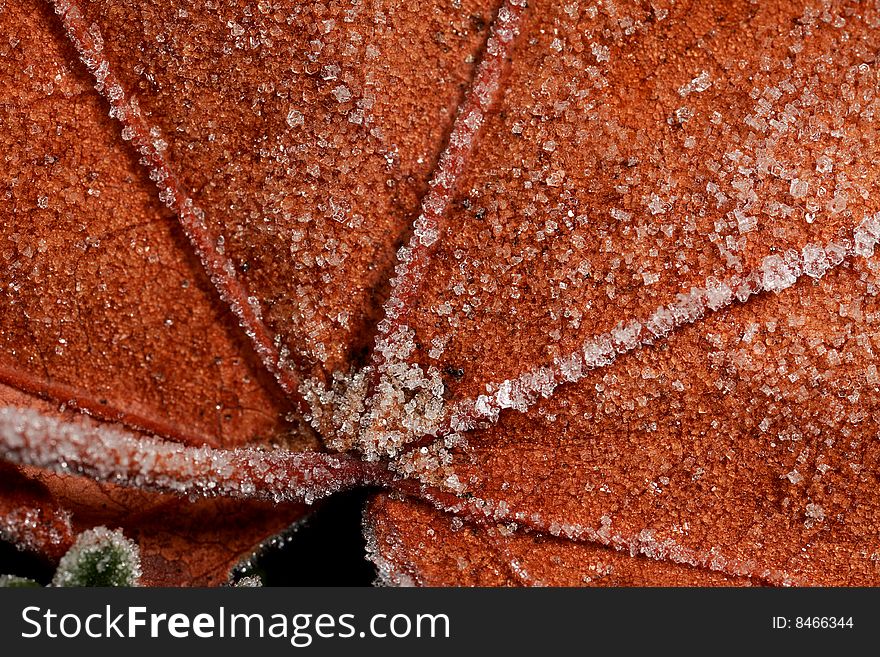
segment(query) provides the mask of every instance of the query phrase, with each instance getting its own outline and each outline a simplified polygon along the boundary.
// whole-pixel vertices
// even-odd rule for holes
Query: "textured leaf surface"
[[[125,92],[136,98],[157,139],[168,143],[165,155],[182,188],[202,211],[215,249],[233,264],[236,275],[251,295],[247,300],[277,338],[275,345],[282,369],[299,363],[307,375],[347,369],[375,325],[377,298],[392,268],[395,249],[412,218],[446,134],[445,130],[468,78],[493,8],[491,2],[439,0],[412,5],[394,2],[348,4],[227,2],[218,7],[178,0],[171,2],[88,2],[82,10],[102,36],[103,53]]]
[[[875,112],[877,14],[834,6],[823,13],[791,3],[686,3],[665,9],[620,5],[612,12],[535,2],[522,29],[503,100],[473,154],[411,317],[411,360],[442,373],[449,423],[461,431],[488,420],[499,424],[402,460],[400,469],[474,497],[449,507],[522,523],[553,534],[614,545],[653,556],[781,582],[866,584],[877,580],[874,408],[877,402],[875,263],[869,259],[877,239]]]
[[[2,7],[0,18],[9,28],[10,39],[0,47],[0,121],[5,163],[0,176],[5,201],[0,229],[0,283],[5,301],[0,305],[0,380],[19,389],[0,387],[1,402],[57,414],[57,403],[188,443],[231,447],[256,442],[302,448],[316,443],[297,423],[284,419],[290,408],[215,293],[169,212],[161,206],[142,168],[124,143],[47,2],[29,1]],[[192,503],[174,496],[135,492],[64,475],[20,476],[4,465],[1,501],[3,539],[55,561],[72,542],[74,533],[101,524],[122,528],[140,544],[145,564],[145,583],[157,585],[215,585],[225,582],[230,567],[265,539],[304,515],[302,505],[215,500]],[[54,406],[22,393],[22,389],[55,402]]]
[[[303,517],[306,511],[302,505],[236,500],[221,498],[192,502],[176,496],[149,493],[91,481],[85,478],[31,471],[29,475],[47,485],[56,501],[72,511],[75,526],[80,530],[102,525],[113,528],[119,528],[139,545],[142,568],[141,584],[147,586],[217,586],[227,583],[231,569],[254,552],[261,543]]]
[[[762,296],[681,330],[661,345],[648,347],[592,372],[582,383],[561,387],[551,400],[541,401],[530,414],[503,413],[497,427],[468,434],[469,447],[457,452],[450,469],[471,494],[488,502],[479,512],[521,522],[556,534],[634,549],[653,556],[717,568],[728,573],[755,574],[778,583],[866,584],[876,580],[876,528],[878,522],[876,420],[876,274],[866,267],[853,265],[814,281],[807,280],[776,296]]]
[[[378,567],[379,583],[394,585],[449,586],[747,586],[752,583],[746,578],[729,577],[719,573],[654,560],[593,545],[562,539],[517,533],[512,527],[500,525],[487,529],[479,529],[423,504],[379,496],[369,505],[366,523],[369,556]]]
[[[77,533],[102,525],[120,529],[139,546],[143,571],[141,584],[149,586],[217,586],[227,582],[231,568],[250,556],[263,541],[305,517],[309,510],[304,504],[222,498],[194,501],[178,495],[157,493],[92,480],[85,477],[27,467],[18,467],[3,463],[0,474],[0,539],[36,554],[54,564],[73,543]],[[74,410],[58,411],[49,403],[0,385],[0,401],[11,407],[26,407],[78,427],[83,423]]]
[[[47,3],[31,0],[4,5],[0,15],[11,37],[0,47],[0,135],[5,159],[0,175],[4,201],[0,235],[0,346],[0,380],[39,395],[77,407],[99,417],[115,420],[191,443],[231,446],[258,440],[287,443],[300,441],[284,417],[289,408],[216,297],[199,263],[186,251],[184,238],[156,198],[152,186],[119,134]]]
[[[74,532],[69,512],[55,504],[51,496],[45,488],[21,475],[14,466],[4,463],[0,467],[0,539],[16,546],[19,550],[28,551],[50,560],[58,560],[74,541]]]
[[[27,471],[45,525],[72,516],[76,528],[119,522],[149,556],[152,582],[220,583],[233,559],[304,512],[300,506],[176,498],[71,478],[67,470],[163,491],[310,500],[352,484],[384,484],[409,497],[378,496],[366,514],[372,557],[388,582],[428,584],[875,584],[878,577],[877,416],[877,265],[873,255],[880,233],[875,147],[880,13],[863,3],[713,2],[583,4],[535,2],[213,3],[174,0],[57,2],[58,18],[34,0],[0,10],[14,37],[0,47],[4,153],[0,335],[0,393],[6,457],[63,472]],[[3,498],[5,517],[16,512],[15,486]],[[213,481],[203,469],[215,457],[223,469]],[[100,422],[73,421],[74,409],[85,410]]]
[[[853,247],[854,232],[877,211],[874,136],[876,14],[835,8],[823,14],[792,3],[683,3],[663,10],[626,2],[610,10],[537,2],[526,14],[503,95],[459,180],[455,203],[450,204],[421,290],[409,312],[409,360],[441,373],[453,426],[457,413],[491,419],[503,408],[527,409],[530,399],[621,353],[666,336],[674,327],[763,291],[782,291],[804,273],[820,276]]]

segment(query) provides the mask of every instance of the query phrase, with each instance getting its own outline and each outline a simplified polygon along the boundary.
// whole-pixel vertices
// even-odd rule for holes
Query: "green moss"
[[[40,587],[39,583],[29,578],[12,575],[0,575],[0,588],[31,588]]]
[[[80,534],[76,542],[62,558],[52,582],[53,587],[105,587],[136,586],[141,573],[138,549],[136,544],[125,537],[120,530],[111,531],[105,527],[97,527]]]

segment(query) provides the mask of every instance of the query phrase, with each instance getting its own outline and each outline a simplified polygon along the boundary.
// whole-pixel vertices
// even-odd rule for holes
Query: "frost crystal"
[[[691,93],[701,93],[707,90],[712,85],[710,73],[704,70],[687,84],[678,89],[678,93],[683,97]]]
[[[772,255],[765,258],[762,265],[762,283],[765,290],[773,292],[779,292],[792,286],[797,280],[799,272],[781,257],[777,255]]]
[[[286,122],[289,127],[294,128],[304,125],[304,115],[299,111],[295,109],[290,109],[288,113],[286,118]]]
[[[257,575],[248,575],[241,578],[235,581],[234,586],[241,588],[258,588],[263,586],[262,579]]]
[[[350,101],[352,97],[351,91],[344,85],[338,85],[332,92],[338,103],[345,103]]]

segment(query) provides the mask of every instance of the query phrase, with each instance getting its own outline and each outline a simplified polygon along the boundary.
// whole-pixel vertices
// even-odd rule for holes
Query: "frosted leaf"
[[[650,11],[626,5],[634,36],[625,39],[616,20],[601,12],[568,11],[563,6],[546,6],[523,29],[530,30],[529,48],[517,51],[496,111],[484,116],[479,139],[455,176],[442,158],[439,188],[458,187],[453,203],[440,194],[424,205],[439,228],[428,256],[410,250],[398,268],[401,296],[392,289],[388,329],[405,322],[421,346],[406,359],[424,371],[438,360],[455,372],[460,363],[479,363],[460,377],[443,375],[446,418],[439,431],[472,429],[504,418],[505,412],[538,405],[546,390],[590,377],[591,370],[612,367],[625,355],[663,343],[688,325],[747,302],[763,292],[784,293],[804,275],[820,277],[848,257],[868,252],[867,232],[852,245],[855,218],[874,213],[875,185],[843,162],[864,161],[864,146],[875,130],[854,114],[839,111],[839,91],[846,89],[862,48],[869,52],[877,39],[866,21],[854,21],[852,42],[838,49],[831,29],[796,58],[786,61],[777,54],[806,41],[800,31],[768,29],[797,16],[782,17],[764,8],[746,20],[732,8],[712,18],[695,51],[693,69],[667,62],[659,69],[649,53],[661,48],[690,52],[691,44],[672,42]],[[739,31],[756,37],[751,48],[736,52],[737,79],[725,63],[733,44],[719,27],[733,17]],[[847,182],[820,180],[814,166],[820,157],[833,157],[835,176],[846,166]],[[867,70],[856,86],[869,96],[876,82]],[[820,67],[830,80],[821,90],[809,83]],[[599,67],[593,44],[608,48],[609,60]],[[669,21],[685,21],[685,9],[670,11]],[[658,98],[673,116],[655,117]],[[618,50],[632,56],[625,65],[614,62]],[[442,353],[432,347],[439,336],[445,337]],[[806,373],[789,373],[805,383]],[[736,383],[719,381],[720,390]],[[827,221],[833,209],[841,217]]]
[[[557,360],[556,366],[567,382],[583,378],[591,379],[597,390],[603,390],[594,402],[578,402],[579,396],[588,394],[593,386],[568,388],[572,394],[556,393],[545,409],[526,415],[499,415],[497,410],[509,406],[514,390],[521,394],[530,408],[540,403],[537,393],[547,383],[552,386],[553,373],[531,372],[522,374],[518,379],[504,381],[497,386],[498,394],[493,398],[483,394],[468,407],[469,402],[462,402],[452,413],[453,417],[474,416],[500,422],[500,426],[490,431],[499,432],[509,441],[514,427],[521,427],[530,442],[547,429],[536,429],[534,425],[541,423],[540,417],[544,414],[555,421],[558,412],[563,415],[568,423],[574,422],[577,415],[566,409],[571,405],[588,410],[582,415],[585,421],[584,432],[594,432],[593,423],[597,420],[606,420],[602,415],[596,416],[596,408],[601,409],[603,399],[613,402],[607,420],[615,426],[646,426],[648,420],[641,417],[652,418],[651,426],[662,425],[665,421],[662,400],[673,390],[678,394],[693,394],[708,383],[700,380],[705,376],[702,369],[692,370],[689,359],[679,362],[675,380],[665,390],[659,383],[660,389],[649,393],[654,376],[645,377],[645,369],[641,370],[637,384],[633,383],[630,392],[618,391],[620,375],[630,376],[626,369],[631,360],[620,361],[613,357],[613,349],[605,345],[626,342],[626,325],[620,325],[605,338],[595,338],[584,346],[584,361],[597,369],[592,373],[580,365],[580,360],[571,358]],[[776,311],[784,318],[784,323],[776,319],[768,320],[768,331],[775,334],[783,329],[787,340],[796,340],[808,318],[803,316],[806,309],[812,308],[809,301],[801,301],[798,296],[805,294],[823,298],[821,288],[806,288],[793,294],[786,291],[803,275],[828,276],[830,271],[853,256],[858,256],[856,240],[843,239],[820,246],[808,244],[801,253],[791,250],[765,257],[762,261],[756,285],[748,287],[743,299],[748,299],[765,289],[786,296],[788,308]],[[602,537],[591,527],[582,525],[555,523],[534,519],[535,526],[542,527],[557,535],[580,540],[596,540],[626,547],[634,553],[640,553],[657,558],[706,567],[732,575],[740,575],[759,572],[761,577],[775,583],[790,584],[799,581],[788,571],[781,568],[767,568],[757,571],[754,561],[737,557],[735,544],[706,554],[682,544],[669,535],[663,536],[641,533],[636,536],[618,534],[614,537]],[[675,363],[675,345],[680,333],[692,341],[705,332],[712,345],[722,335],[730,330],[721,320],[722,316],[707,313],[729,307],[734,301],[733,289],[741,285],[736,276],[728,280],[709,278],[701,288],[692,288],[690,293],[681,295],[672,310],[658,309],[644,326],[653,334],[664,336],[666,331],[676,328],[681,329],[670,338],[671,356]],[[510,488],[504,482],[506,470],[502,469],[490,476],[497,491],[509,491],[499,497],[470,497],[468,503],[446,507],[458,513],[473,513],[496,520],[503,519],[522,521],[527,516],[510,508],[509,513],[498,511],[500,502],[511,498]],[[816,393],[805,388],[800,376],[783,367],[767,369],[776,377],[774,386],[763,386],[760,393],[754,392],[754,403],[762,404],[766,395],[773,395],[775,399],[794,405],[811,398]],[[752,353],[757,356],[770,355],[769,346],[765,344],[755,322],[742,332],[742,343],[756,345]],[[510,443],[487,442],[488,450],[481,457],[492,464],[496,458],[507,459],[507,449],[523,457],[518,448],[501,447],[502,444],[518,445],[515,439]],[[639,350],[640,342],[634,349],[632,356],[642,361],[660,359],[651,369],[655,370],[667,367],[661,363],[667,358],[665,350]],[[710,387],[713,396],[722,391],[720,399],[735,404],[740,397],[729,393],[730,389],[722,377],[723,369]],[[825,507],[815,502],[811,502],[804,523],[804,528],[809,529],[827,515]],[[756,435],[774,436],[780,425],[758,414],[754,428]],[[567,454],[577,453],[577,440],[583,440],[583,436],[561,437],[551,430],[550,442],[560,449],[555,441],[561,440],[573,450]],[[863,235],[862,240],[866,240],[876,229],[871,216],[853,230],[853,235]],[[801,475],[789,467],[774,476],[779,477],[785,476],[791,483],[798,483]],[[691,478],[697,482],[705,480],[706,468],[694,466]],[[717,422],[716,416],[734,412],[723,410],[707,414],[706,421]],[[704,316],[703,322],[692,331],[686,331],[687,323]],[[716,352],[730,359],[731,364],[743,362],[732,353]],[[843,366],[843,360],[835,353],[830,361],[836,367]],[[729,449],[724,457],[729,459],[744,458],[734,451]],[[741,309],[748,315],[751,305],[733,306],[731,313]],[[621,425],[618,415],[622,409],[628,416],[627,424]],[[472,443],[464,462],[471,464],[474,452]],[[828,330],[826,322],[819,319],[819,335]],[[862,564],[856,579],[863,582],[866,575]],[[678,420],[670,419],[672,432],[678,431]],[[831,299],[834,317],[838,317],[838,304]],[[779,389],[784,386],[788,391],[785,397],[780,397]],[[638,432],[639,440],[649,440],[650,433],[644,435]],[[662,442],[659,447],[660,463],[664,460]],[[459,472],[468,471],[470,464],[462,469],[463,462],[459,462]],[[783,438],[788,441],[800,441],[798,436]],[[536,462],[532,464],[539,473],[543,467]],[[831,577],[846,577],[841,570]],[[692,413],[703,413],[697,404]],[[768,311],[759,307],[755,312],[764,313]],[[567,507],[571,513],[577,512],[575,507]],[[563,485],[578,485],[573,480]],[[820,575],[812,573],[820,581],[824,581]],[[487,384],[487,388],[491,389],[497,384]],[[829,469],[823,465],[820,471],[824,472]],[[606,368],[612,371],[603,377]],[[577,505],[582,504],[582,498],[578,497]],[[526,509],[532,503],[525,500]],[[497,455],[500,448],[505,455]],[[652,405],[661,409],[652,411]],[[592,453],[588,450],[582,453],[588,455]],[[794,540],[795,549],[799,540]],[[672,374],[665,370],[666,376]]]
[[[438,88],[436,114],[455,104],[436,81],[449,81],[454,96],[470,76],[432,70],[399,87],[363,62],[393,58],[400,49],[359,47],[378,15],[360,25],[356,9],[309,7],[268,40],[250,16],[219,16],[223,48],[248,49],[260,80],[204,75],[198,60],[225,62],[182,44],[189,60],[181,71],[171,50],[139,51],[135,78],[117,85],[112,39],[104,43],[97,26],[70,32],[114,115],[126,122],[165,203],[178,213],[208,271],[267,365],[331,446],[355,451],[425,483],[425,496],[456,513],[505,524],[496,533],[505,539],[515,526],[777,585],[812,577],[836,542],[807,529],[833,516],[853,569],[834,556],[835,577],[866,581],[866,551],[856,546],[877,524],[860,469],[861,440],[876,433],[871,390],[850,385],[876,375],[869,367],[877,264],[868,261],[876,247],[874,179],[865,174],[875,136],[870,101],[877,84],[863,53],[877,51],[874,14],[782,6],[717,7],[694,23],[688,5],[662,9],[627,3],[611,11],[549,4],[520,22],[522,0],[503,4],[443,154],[418,141],[418,112],[395,100],[424,78]],[[242,450],[191,450],[146,437],[139,453],[123,431],[84,430],[87,438],[41,417],[0,414],[1,436],[14,458],[168,491],[311,500],[346,482],[370,479],[351,460]],[[383,218],[418,216],[398,261],[369,366],[352,369],[350,354],[362,354],[375,309],[348,302],[346,288],[374,299],[394,256],[369,244],[392,244],[401,226]],[[206,113],[204,87],[193,95],[178,80],[232,80],[239,101]],[[142,87],[145,69],[158,78],[142,102],[162,126],[147,126],[127,90]],[[431,181],[400,164],[417,155],[417,163],[440,161]],[[821,486],[789,486],[783,480],[798,467]],[[538,581],[519,555],[508,560],[514,577]],[[306,115],[298,130],[285,125],[291,97]],[[406,130],[379,110],[389,90]],[[453,61],[471,61],[476,50],[442,44]],[[37,245],[16,242],[12,257],[33,261]],[[726,512],[709,524],[694,517],[721,501]],[[240,109],[250,118],[218,127],[207,124]],[[285,52],[283,75],[272,75],[274,52]],[[528,47],[510,48],[519,30],[527,31]],[[431,25],[425,31],[438,43],[451,38]],[[782,491],[787,497],[771,505],[761,493]],[[116,35],[128,21],[105,17]],[[288,62],[301,54],[307,77]],[[819,158],[834,156],[831,177]],[[415,101],[434,101],[430,85]],[[206,475],[206,458],[221,471]]]
[[[12,544],[20,549],[57,557],[60,549],[72,539],[73,531],[69,512],[50,508],[41,508],[26,506],[19,506],[0,515],[0,539]]]
[[[172,0],[172,12],[153,5],[143,10],[113,1],[105,7],[87,7],[84,17],[61,11],[85,63],[103,77],[114,115],[124,121],[148,168],[159,170],[167,183],[159,189],[163,199],[176,213],[224,301],[233,309],[265,366],[275,375],[288,395],[296,399],[302,379],[347,369],[348,361],[370,335],[361,328],[374,318],[381,276],[393,264],[395,236],[403,235],[445,141],[461,86],[472,78],[473,62],[485,42],[485,28],[497,6],[485,1],[454,8],[442,2],[428,3],[417,22],[403,3],[382,5],[382,21],[396,26],[394,30],[376,29],[374,12],[339,5],[299,5],[286,12],[185,7]],[[155,92],[137,96],[143,109],[136,112],[131,91],[140,87],[143,71],[149,71]],[[294,251],[287,234],[300,228],[297,218],[311,213],[313,218]],[[131,48],[130,43],[152,43],[173,33],[175,48]],[[111,33],[100,49],[83,35],[94,22],[94,33]],[[261,299],[262,317],[256,317],[244,300],[252,296]],[[346,325],[335,320],[342,312],[352,318]],[[151,138],[156,127],[168,145]],[[410,62],[415,50],[424,55]]]
[[[211,497],[218,496],[265,499],[277,502],[295,500],[309,503],[345,488],[370,482],[381,483],[390,477],[384,469],[370,466],[348,456],[336,456],[318,452],[294,452],[245,448],[226,450],[190,447],[96,423],[86,418],[73,422],[63,421],[32,410],[7,407],[0,409],[0,441],[6,460],[71,473],[84,474],[98,480],[150,490],[195,496]]]
[[[402,314],[421,283],[429,251],[437,245],[443,216],[450,203],[450,192],[470,156],[486,113],[496,101],[505,64],[512,51],[512,44],[519,31],[524,9],[523,3],[514,1],[501,6],[486,45],[486,55],[481,62],[453,126],[446,150],[442,154],[427,195],[422,199],[422,211],[416,220],[410,243],[400,249],[395,275],[391,282],[391,294],[384,307],[385,317],[379,324],[371,367],[366,370],[373,384],[367,392],[372,395],[368,409],[361,416],[361,428],[355,440],[368,459],[373,460],[385,455],[396,456],[404,445],[425,436],[437,435],[450,425],[445,395],[445,384],[438,368],[404,362],[414,350],[413,333]],[[452,306],[443,302],[435,311],[442,316],[451,314]],[[548,178],[555,186],[563,180],[565,172],[554,172]],[[557,144],[549,139],[543,146],[544,152],[552,152]],[[350,434],[341,444],[351,444]]]
[[[668,562],[652,562],[642,556],[633,557],[627,551],[610,549],[593,544],[539,537],[522,530],[518,522],[494,524],[481,531],[461,531],[461,524],[447,514],[431,508],[427,505],[397,500],[383,494],[374,498],[366,509],[365,526],[369,559],[378,567],[378,584],[397,586],[626,586],[653,585],[684,586],[747,585],[751,583],[747,578],[733,578],[719,573]],[[611,518],[606,516],[598,531],[608,535],[614,533]]]
[[[778,292],[792,286],[797,280],[799,271],[782,257],[777,255],[772,255],[765,258],[762,264],[762,284],[765,290],[773,292]]]
[[[241,340],[218,321],[218,305],[208,277],[196,258],[182,257],[180,234],[171,222],[155,220],[165,214],[151,185],[143,183],[142,168],[118,139],[119,124],[106,120],[106,105],[93,90],[97,75],[110,84],[118,72],[101,53],[115,46],[98,41],[99,31],[86,21],[79,39],[82,48],[91,47],[93,75],[73,60],[57,18],[29,0],[3,9],[2,20],[19,38],[18,46],[0,52],[0,104],[7,108],[2,149],[10,159],[0,178],[4,187],[15,184],[20,191],[7,198],[0,231],[0,287],[7,302],[0,316],[0,369],[3,381],[36,391],[59,403],[74,401],[78,408],[94,416],[115,421],[123,417],[133,425],[188,443],[233,446],[266,436],[296,435],[295,424],[284,422],[285,405],[255,357],[241,358]],[[33,79],[17,74],[16,60],[30,62]],[[115,107],[127,116],[138,107],[132,98]],[[155,149],[155,139],[148,128],[139,134]],[[48,98],[40,89],[51,81],[57,90]],[[72,149],[71,144],[87,144],[88,148]],[[37,102],[44,110],[32,111]],[[233,392],[228,382],[238,382]]]

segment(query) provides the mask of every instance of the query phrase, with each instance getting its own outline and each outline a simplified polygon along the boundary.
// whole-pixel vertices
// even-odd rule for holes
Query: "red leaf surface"
[[[305,504],[347,487],[378,484],[397,492],[376,497],[364,514],[371,555],[385,582],[439,585],[628,585],[877,584],[877,540],[877,267],[872,255],[880,234],[875,121],[877,8],[842,3],[748,2],[619,3],[593,6],[539,1],[336,4],[97,0],[28,1],[0,10],[12,38],[0,48],[0,105],[4,151],[0,286],[0,444],[6,459],[26,466],[8,473],[0,506],[2,537],[54,559],[76,530],[118,524],[141,545],[147,584],[221,584],[240,556],[305,513]],[[39,530],[26,535],[15,520],[30,512]]]
[[[75,528],[80,531],[96,526],[119,528],[139,545],[143,573],[139,584],[146,586],[216,586],[228,583],[231,569],[254,552],[267,537],[282,531],[305,515],[307,511],[302,504],[279,504],[249,500],[245,502],[226,498],[191,501],[175,495],[156,494],[92,481],[88,479],[30,470],[30,476],[46,485],[55,501],[71,511]]]
[[[197,261],[183,247],[185,240],[155,196],[143,171],[125,144],[64,35],[48,4],[35,0],[4,7],[3,19],[11,36],[2,53],[2,134],[5,165],[0,174],[5,197],[0,254],[4,301],[0,307],[0,379],[11,386],[79,408],[102,419],[116,420],[192,444],[235,445],[257,440],[287,442],[295,433],[284,418],[289,409],[229,319]]]
[[[750,586],[751,580],[667,562],[660,562],[591,544],[519,533],[514,528],[503,525],[480,529],[424,504],[397,500],[386,495],[376,497],[370,505],[366,530],[369,552],[378,567],[380,583],[393,585],[450,586]]]
[[[43,557],[53,566],[73,543],[76,533],[100,525],[121,529],[139,544],[143,574],[139,583],[151,586],[214,586],[228,583],[230,569],[249,556],[268,537],[278,533],[307,515],[310,509],[301,503],[272,500],[217,498],[196,500],[173,493],[152,492],[142,479],[138,483],[140,489],[108,483],[107,466],[117,466],[111,478],[129,484],[135,477],[118,471],[118,465],[123,462],[100,443],[93,443],[94,453],[88,464],[92,475],[103,473],[97,480],[65,473],[82,471],[76,464],[77,455],[68,448],[60,450],[65,460],[60,472],[2,464],[0,483],[0,539]],[[26,406],[43,417],[58,422],[62,429],[82,428],[83,420],[72,410],[58,412],[50,403],[34,399],[23,393],[0,385],[0,399],[7,407],[0,410],[6,412]],[[33,454],[53,452],[51,438],[34,447]],[[143,435],[141,448],[147,450],[152,438]],[[14,451],[6,447],[3,455],[14,459]],[[247,481],[238,477],[235,481],[238,486]],[[223,477],[214,476],[215,486]],[[59,431],[52,439],[64,434]]]
[[[4,463],[0,467],[0,539],[18,546],[22,549],[57,560],[64,554],[74,541],[74,531],[69,512],[55,504],[50,494],[45,488],[21,475],[14,466]]]
[[[91,45],[130,99],[136,99],[154,141],[162,138],[161,152],[181,194],[191,199],[198,217],[188,231],[214,275],[237,280],[220,283],[255,339],[283,383],[294,380],[287,370],[297,366],[301,374],[323,377],[335,370],[346,371],[353,356],[362,350],[376,320],[375,299],[393,265],[394,251],[418,204],[478,50],[493,7],[491,2],[425,2],[415,10],[402,3],[346,6],[285,2],[253,8],[249,2],[229,2],[220,11],[197,3],[160,1],[135,4],[111,1],[83,3],[82,40],[89,47],[90,33],[102,35]],[[234,272],[210,263],[215,256],[231,264]]]
[[[877,522],[875,421],[876,382],[872,382],[876,297],[866,291],[877,282],[870,269],[854,265],[772,296],[763,296],[712,316],[671,336],[661,345],[645,348],[594,372],[581,383],[560,388],[551,399],[538,403],[530,414],[506,413],[494,428],[469,433],[468,446],[455,452],[446,471],[466,483],[472,498],[461,504],[499,520],[511,520],[564,537],[590,540],[658,557],[717,569],[727,573],[756,575],[775,583],[869,584],[877,578],[874,528]],[[834,294],[840,288],[851,291],[844,300]],[[859,321],[847,316],[858,307]]]
[[[541,531],[777,583],[868,584],[877,581],[876,449],[876,265],[870,260],[878,231],[874,106],[877,13],[834,8],[815,14],[794,3],[687,3],[664,10],[629,7],[625,14],[537,3],[526,17],[503,99],[488,123],[462,177],[406,328],[398,330],[408,369],[442,373],[444,421],[437,430],[463,433],[432,458],[406,456],[397,467],[468,496],[445,508],[517,523]]]

